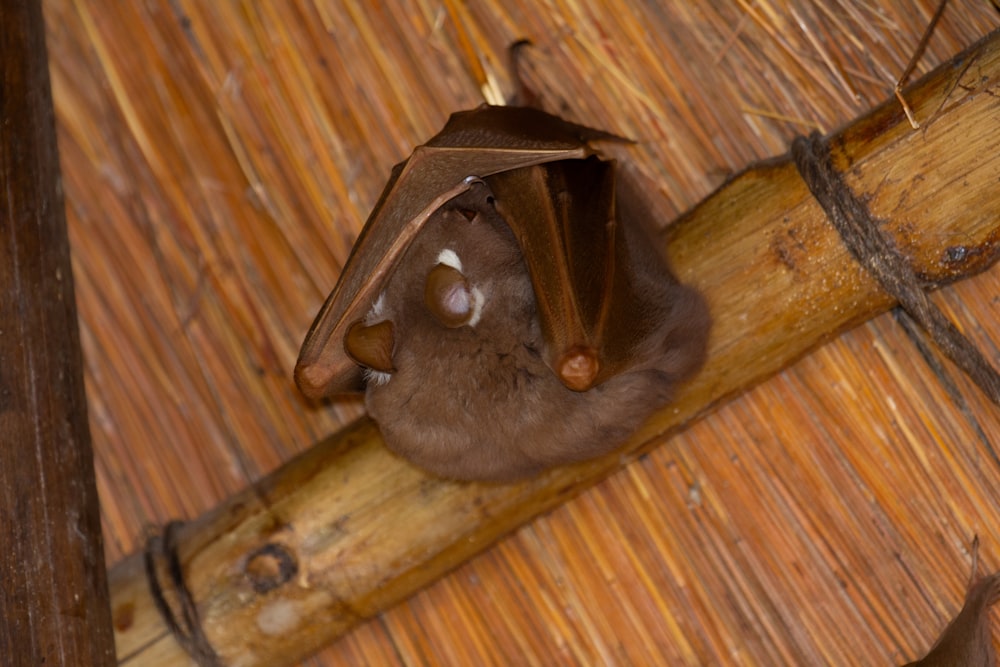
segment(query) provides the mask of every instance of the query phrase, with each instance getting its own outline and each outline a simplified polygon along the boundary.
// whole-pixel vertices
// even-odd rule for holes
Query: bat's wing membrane
[[[369,311],[398,260],[432,213],[449,200],[468,189],[472,181],[510,170],[554,161],[585,157],[591,153],[588,141],[618,139],[612,135],[571,123],[530,108],[485,106],[475,110],[453,114],[445,128],[423,146],[417,148],[408,160],[397,165],[345,264],[341,277],[320,311],[306,337],[295,370],[296,382],[305,395],[315,398],[361,390],[361,370],[345,352],[343,342],[348,329]]]
[[[647,349],[661,310],[644,289],[650,267],[635,266],[636,254],[625,245],[638,239],[626,239],[618,219],[615,200],[615,164],[595,157],[582,160],[566,160],[499,173],[486,179],[496,197],[497,207],[518,238],[533,283],[543,335],[546,342],[545,361],[567,387],[581,392],[643,362],[642,352]],[[655,279],[668,284],[673,281],[665,269]]]

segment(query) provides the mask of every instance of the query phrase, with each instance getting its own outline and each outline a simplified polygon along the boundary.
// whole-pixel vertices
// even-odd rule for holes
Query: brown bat
[[[903,667],[996,667],[996,657],[992,641],[989,619],[990,607],[1000,600],[1000,573],[982,577],[978,575],[978,553],[979,541],[977,536],[972,544],[972,572],[963,607],[958,614],[944,630],[927,655],[919,661],[908,663]]]
[[[335,286],[305,339],[294,374],[299,387],[310,398],[366,390],[366,408],[379,425],[389,448],[429,471],[451,478],[505,480],[533,474],[546,467],[599,456],[617,446],[655,409],[669,401],[673,388],[703,365],[709,321],[706,305],[697,291],[679,284],[644,234],[645,214],[635,197],[622,197],[614,162],[600,159],[592,143],[624,140],[530,108],[486,106],[452,115],[444,129],[394,169]]]

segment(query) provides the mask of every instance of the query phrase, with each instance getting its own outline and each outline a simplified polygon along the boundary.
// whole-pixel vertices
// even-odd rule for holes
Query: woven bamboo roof
[[[526,76],[549,110],[638,140],[630,154],[678,214],[696,204],[732,173],[755,161],[784,153],[796,134],[834,130],[888,97],[929,21],[937,2],[622,2],[379,2],[299,0],[277,3],[153,1],[113,5],[92,0],[45,0],[44,8],[108,565],[141,548],[151,526],[202,514],[361,414],[360,401],[314,406],[298,396],[290,375],[302,337],[336,277],[393,164],[441,127],[448,114],[509,91],[505,49],[515,38],[531,39]],[[523,528],[407,601],[363,624],[305,665],[896,664],[917,658],[962,603],[973,535],[979,534],[985,568],[1000,569],[1000,413],[964,376],[923,349],[889,313],[836,338],[765,383],[725,404],[605,481]],[[1000,362],[1000,270],[941,289],[934,300],[995,362]],[[997,27],[997,14],[987,1],[954,0],[938,26],[915,75],[926,72]]]

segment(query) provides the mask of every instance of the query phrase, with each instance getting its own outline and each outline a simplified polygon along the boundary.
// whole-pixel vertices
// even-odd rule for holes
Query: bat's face
[[[405,253],[366,316],[361,330],[376,338],[376,342],[352,343],[363,338],[352,331],[347,343],[348,353],[368,369],[366,375],[370,389],[388,385],[391,379],[408,376],[411,371],[438,359],[446,359],[470,343],[490,341],[490,348],[509,353],[521,345],[535,346],[539,344],[532,289],[518,246],[511,232],[495,210],[492,196],[485,184],[477,184],[468,192],[450,201],[433,215]]]
[[[378,422],[389,447],[424,468],[441,475],[465,479],[505,479],[523,476],[554,464],[592,457],[617,445],[656,406],[665,403],[670,383],[664,374],[654,371],[625,374],[584,393],[566,389],[542,358],[543,341],[532,286],[518,243],[497,211],[489,187],[478,184],[437,211],[401,259],[360,328],[364,333],[348,337],[348,352],[368,368],[366,402],[371,416]]]

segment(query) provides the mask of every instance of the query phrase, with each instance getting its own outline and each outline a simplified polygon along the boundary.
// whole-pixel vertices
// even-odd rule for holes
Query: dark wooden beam
[[[98,666],[115,664],[99,511],[83,381],[82,360],[65,217],[59,181],[59,166],[41,6],[37,0],[6,0],[0,3],[0,360],[0,662],[6,666]]]

